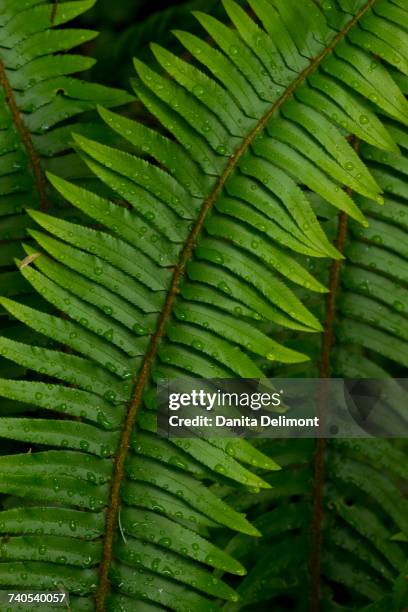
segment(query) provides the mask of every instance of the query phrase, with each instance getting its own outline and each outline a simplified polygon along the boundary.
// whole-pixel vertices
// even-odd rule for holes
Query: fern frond
[[[314,449],[311,441],[266,443],[260,447],[283,466],[282,472],[267,479],[273,487],[256,502],[244,494],[229,498],[235,507],[247,511],[263,535],[254,548],[251,540],[237,536],[226,549],[253,569],[238,588],[241,598],[239,603],[224,606],[227,611],[256,607],[262,609],[302,609],[314,590],[322,599],[310,603],[324,610],[368,610],[403,609],[408,597],[406,582],[406,521],[407,505],[403,493],[406,486],[408,468],[405,454],[397,450],[394,444],[384,440],[347,440],[328,441]],[[314,198],[315,208],[324,220],[328,235],[332,236],[338,224],[337,245],[344,247],[345,260],[336,269],[339,276],[332,275],[330,291],[335,308],[325,326],[322,357],[320,342],[313,343],[308,352],[313,359],[330,362],[329,374],[340,377],[378,379],[388,378],[386,389],[388,406],[387,426],[397,432],[405,420],[406,392],[392,377],[404,376],[407,365],[406,313],[407,309],[406,283],[407,279],[406,224],[407,125],[384,108],[383,124],[397,146],[394,151],[379,151],[379,144],[365,142],[357,147],[370,172],[384,194],[384,206],[378,206],[363,195],[354,197],[369,224],[363,228],[342,214],[339,220],[320,198]],[[405,6],[374,2],[372,11],[361,21],[362,27],[351,31],[349,37],[353,44],[372,51],[380,57],[372,58],[371,70],[387,71],[404,94],[408,93],[406,55],[407,10]],[[295,373],[290,367],[279,368],[279,376],[311,376],[310,371],[301,364]],[[317,563],[316,548],[322,547],[316,575],[311,574],[311,563]],[[289,345],[298,348],[304,344],[299,335]],[[363,67],[363,57],[356,53],[354,65]],[[371,102],[377,103],[377,96],[361,89]],[[349,124],[343,124],[349,132],[362,138]],[[316,496],[322,493],[323,504],[316,503]],[[354,73],[348,67],[344,77]],[[399,68],[401,74],[386,64]],[[327,276],[324,269],[318,278]],[[310,583],[317,580],[321,583],[317,586]]]
[[[98,103],[111,107],[123,105],[133,99],[125,92],[85,82],[71,75],[84,71],[94,63],[91,58],[69,53],[70,49],[91,40],[96,35],[94,31],[65,27],[68,23],[95,4],[90,0],[60,3],[56,10],[47,1],[37,2],[32,1],[16,2],[1,0],[0,5],[0,189],[0,293],[4,296],[16,296],[29,292],[29,286],[14,270],[14,259],[23,255],[20,243],[26,236],[26,230],[32,223],[23,211],[28,207],[46,210],[55,207],[57,198],[45,176],[45,172],[52,168],[72,179],[85,179],[89,172],[75,160],[72,151],[71,129],[98,137],[104,136],[104,131],[95,119],[84,120],[83,113],[94,109]]]
[[[223,2],[233,27],[201,13],[196,16],[215,46],[185,33],[176,34],[195,60],[190,64],[156,45],[153,49],[159,71],[136,61],[135,92],[163,129],[157,131],[100,108],[101,117],[136,149],[130,154],[77,133],[75,138],[81,157],[112,196],[49,175],[50,181],[67,201],[98,224],[95,229],[31,209],[30,216],[37,224],[30,231],[36,246],[25,245],[27,255],[41,254],[20,272],[44,299],[63,313],[63,317],[4,298],[0,302],[11,315],[54,343],[38,348],[10,339],[0,340],[4,356],[43,376],[46,380],[0,381],[1,395],[42,410],[32,416],[1,419],[0,436],[36,446],[36,452],[3,457],[5,475],[0,491],[11,496],[10,509],[0,513],[2,529],[13,536],[6,543],[9,561],[2,566],[4,586],[62,585],[77,596],[77,609],[133,609],[212,610],[221,607],[213,599],[236,601],[236,593],[208,571],[214,569],[242,576],[243,565],[211,542],[208,529],[226,527],[251,536],[260,534],[243,513],[231,507],[209,483],[230,484],[241,490],[260,490],[260,501],[279,497],[279,476],[259,476],[247,467],[275,470],[276,463],[242,440],[161,440],[156,437],[155,382],[176,376],[263,378],[269,363],[300,363],[307,356],[279,342],[280,329],[321,332],[321,324],[299,299],[297,290],[324,294],[326,289],[308,270],[301,257],[341,259],[315,215],[309,190],[365,227],[365,218],[351,191],[382,204],[381,187],[344,136],[344,127],[372,146],[393,154],[398,149],[383,120],[384,114],[408,126],[408,103],[388,70],[370,57],[357,33],[369,26],[375,1],[331,3],[328,8],[307,0],[301,3],[251,0],[252,18],[232,0]],[[291,552],[283,541],[267,558],[272,588],[286,589],[285,570],[292,563]],[[19,522],[30,518],[53,537],[40,561],[32,541],[14,540],[27,534]],[[295,535],[293,550],[301,564],[308,542],[303,533]],[[66,543],[88,529],[93,520],[89,548]],[[302,476],[283,486],[301,495],[307,483]],[[346,585],[352,570],[329,559],[332,574],[339,569]],[[381,508],[403,528],[403,521],[381,497]],[[360,593],[369,599],[382,593],[380,585]],[[341,483],[350,480],[349,461],[337,479]],[[58,554],[64,543],[73,554],[63,559]],[[395,492],[389,482],[378,495]],[[293,524],[281,513],[279,526]],[[293,511],[294,526],[302,519]],[[27,496],[36,505],[26,507]]]
[[[360,609],[380,609],[383,602],[391,600],[388,594],[397,584],[400,575],[404,574],[406,566],[406,552],[403,544],[391,540],[394,532],[407,530],[407,503],[401,494],[397,480],[407,480],[407,464],[406,455],[396,450],[387,440],[349,440],[344,439],[331,442],[327,450],[323,506],[321,576],[322,584],[322,610],[347,610],[340,602],[352,601]],[[310,598],[310,551],[314,544],[310,527],[314,519],[310,495],[313,478],[313,442],[288,440],[264,443],[260,447],[282,465],[283,471],[266,477],[273,488],[263,493],[261,500],[241,495],[226,498],[239,510],[248,512],[263,535],[255,544],[251,539],[240,536],[233,537],[226,550],[252,569],[237,589],[241,597],[239,604],[226,604],[225,611],[240,610],[252,605],[280,610],[279,601],[284,595],[287,606],[300,610]],[[406,587],[400,601],[405,601]]]
[[[406,189],[406,177],[408,173],[408,154],[406,142],[407,132],[400,126],[390,124],[389,129],[403,154],[380,153],[370,147],[362,147],[362,154],[385,193],[385,207],[375,211],[367,200],[361,198],[361,207],[370,221],[369,227],[362,231],[352,224],[350,241],[346,253],[348,262],[343,273],[343,282],[345,286],[339,307],[343,320],[338,332],[340,350],[336,355],[336,371],[350,377],[382,377],[382,369],[391,369],[393,362],[403,368],[408,367],[408,341],[406,313],[408,309],[408,295],[406,287],[408,273],[406,241],[408,193]],[[374,365],[363,361],[358,364],[352,359],[347,362],[343,357],[342,347],[349,343],[360,345],[373,355]]]

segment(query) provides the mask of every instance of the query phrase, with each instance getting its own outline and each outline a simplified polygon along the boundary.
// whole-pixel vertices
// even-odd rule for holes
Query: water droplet
[[[143,325],[136,323],[132,328],[135,333],[139,335],[144,335],[147,331],[146,327],[143,326]]]
[[[158,541],[158,544],[164,547],[170,547],[172,542],[170,538],[166,537],[162,538],[161,537]]]
[[[198,97],[202,97],[203,96],[205,92],[203,87],[201,85],[197,85],[193,87],[193,94]]]

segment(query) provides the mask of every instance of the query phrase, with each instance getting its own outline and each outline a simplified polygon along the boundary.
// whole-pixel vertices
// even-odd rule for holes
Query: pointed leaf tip
[[[47,172],[46,175],[48,179],[52,185],[61,195],[65,196],[64,191],[64,189],[73,187],[72,186],[72,184],[68,181],[49,172]],[[74,133],[72,137],[75,137]]]
[[[96,107],[98,113],[101,118],[107,123],[109,118],[116,115],[111,111],[110,111],[105,107],[99,104]]]
[[[140,71],[144,69],[147,66],[142,61],[137,58],[134,58],[133,61],[134,67],[138,75],[139,77],[140,75]]]
[[[42,223],[41,222],[48,218],[47,214],[41,211],[33,209],[27,209],[26,211],[28,215],[29,216],[40,225],[42,225]],[[31,235],[31,234],[34,230],[34,228],[27,228],[27,233]]]
[[[55,175],[52,173],[47,171],[46,173],[46,177],[51,184],[56,188],[57,188],[56,185],[63,179],[61,179],[56,175]],[[73,134],[72,136],[74,136]]]
[[[153,53],[156,54],[156,52],[160,52],[162,50],[166,51],[162,46],[155,42],[151,42],[149,45],[150,48]]]

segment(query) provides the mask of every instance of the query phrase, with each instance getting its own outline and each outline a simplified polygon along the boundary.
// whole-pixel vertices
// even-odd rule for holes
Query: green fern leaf
[[[301,466],[290,482],[276,470],[279,464],[242,440],[163,440],[156,437],[154,383],[177,376],[262,378],[272,363],[304,363],[307,355],[280,342],[282,330],[321,332],[322,324],[298,296],[302,291],[318,298],[327,291],[301,258],[342,260],[343,255],[332,245],[312,206],[316,195],[363,227],[368,224],[354,192],[378,205],[383,202],[381,182],[344,137],[344,128],[389,155],[399,151],[383,115],[408,126],[408,105],[403,94],[405,85],[380,63],[374,64],[359,30],[371,31],[374,1],[331,2],[329,8],[312,2],[250,1],[252,17],[231,0],[223,2],[233,28],[202,12],[196,15],[214,46],[188,34],[176,34],[195,60],[187,62],[154,45],[158,71],[136,60],[135,93],[163,128],[157,131],[100,108],[101,118],[133,147],[131,154],[77,132],[75,139],[79,154],[100,182],[93,190],[49,173],[50,182],[67,201],[98,225],[94,228],[30,210],[34,246],[24,246],[31,264],[22,268],[22,277],[64,317],[5,298],[0,301],[9,314],[51,341],[49,345],[35,346],[9,338],[0,341],[3,356],[40,375],[32,380],[1,380],[0,395],[38,409],[34,413],[0,419],[0,436],[35,446],[35,452],[3,457],[1,492],[7,495],[9,507],[0,513],[1,530],[12,535],[6,544],[7,561],[0,567],[0,585],[9,587],[64,588],[71,592],[73,610],[217,610],[222,605],[214,599],[235,602],[237,593],[211,573],[213,569],[241,576],[245,571],[236,550],[224,551],[212,542],[209,529],[224,527],[240,532],[237,542],[247,547],[245,536],[258,536],[261,531],[244,516],[246,492],[252,502],[298,496],[307,495],[311,448],[286,459],[288,470],[300,460]],[[256,603],[264,567],[268,586],[276,593],[296,585],[285,573],[303,563],[309,542],[300,530],[308,518],[292,506],[288,515],[280,510],[275,528],[296,532],[290,549],[282,538],[240,589],[244,605]],[[392,484],[377,478],[378,489],[369,482],[373,469],[349,458],[342,465],[334,448],[331,459],[336,486],[363,486],[402,532],[406,528],[403,513],[391,504],[399,492]],[[383,596],[381,585],[364,583],[365,574],[327,554],[329,579],[338,571],[344,584],[354,582],[361,597],[372,601]],[[221,486],[231,484],[240,491],[236,507],[223,498]],[[350,539],[334,531],[332,535],[350,549]],[[372,52],[382,55],[382,44],[372,41]],[[41,537],[27,530],[40,524]],[[258,477],[253,468],[274,472]],[[38,549],[47,535],[46,550]]]
[[[264,537],[255,545],[247,538],[236,536],[226,550],[253,568],[238,589],[242,600],[238,603],[224,606],[227,611],[256,606],[275,609],[302,608],[308,600],[312,609],[333,610],[357,609],[366,610],[403,609],[408,597],[406,585],[406,501],[402,493],[407,477],[406,445],[401,453],[394,443],[383,440],[340,440],[316,443],[288,441],[262,444],[260,448],[283,466],[282,472],[267,478],[273,488],[256,501],[245,495],[226,496],[236,508],[249,512]],[[356,195],[355,199],[369,224],[363,228],[342,213],[338,219],[320,197],[314,197],[314,208],[324,220],[328,236],[337,231],[336,245],[345,255],[345,261],[333,264],[323,340],[308,345],[312,366],[281,367],[274,373],[282,377],[319,375],[351,378],[388,379],[386,389],[390,411],[386,423],[397,432],[405,419],[406,391],[391,376],[404,378],[408,352],[406,329],[407,295],[406,208],[407,142],[406,120],[396,116],[389,106],[384,112],[383,125],[397,146],[394,151],[379,151],[380,143],[369,142],[349,123],[344,123],[344,128],[366,143],[357,145],[362,158],[384,194],[385,206],[379,206],[364,195]],[[350,30],[349,41],[362,49],[369,49],[380,57],[369,60],[356,53],[353,64],[367,78],[380,67],[379,75],[389,74],[404,94],[408,94],[406,56],[407,6],[375,1],[373,7],[362,20],[363,28]],[[309,80],[326,95],[340,94],[335,80],[324,83],[314,76]],[[300,336],[291,333],[289,345],[298,349],[304,344]],[[376,105],[378,96],[362,86],[360,92]],[[341,49],[340,58],[352,58],[351,51]],[[298,533],[309,533],[309,539],[302,542]],[[318,278],[326,278],[326,270],[319,270]],[[361,124],[366,125],[366,116],[362,109]],[[366,103],[361,96],[352,102]],[[386,92],[378,80],[378,91]],[[331,6],[346,9],[345,3]],[[355,75],[348,66],[345,74]]]
[[[3,296],[23,295],[31,290],[29,286],[19,274],[14,271],[14,258],[24,256],[20,243],[26,236],[26,230],[33,224],[23,211],[29,201],[31,208],[47,210],[56,206],[58,198],[46,179],[45,172],[52,169],[73,179],[86,180],[89,173],[73,154],[71,132],[74,125],[76,131],[103,138],[106,131],[94,118],[86,119],[81,116],[101,103],[109,107],[120,106],[133,99],[125,92],[81,81],[72,75],[88,69],[94,62],[91,58],[69,53],[70,49],[93,39],[96,32],[82,29],[61,28],[95,4],[90,0],[67,2],[54,9],[49,2],[14,2],[2,0],[0,4],[0,123],[1,127],[0,146],[1,163],[0,178],[0,291]],[[8,364],[1,362],[3,376],[12,373]],[[1,324],[7,324],[2,310]],[[10,329],[9,333],[19,333],[17,329]]]

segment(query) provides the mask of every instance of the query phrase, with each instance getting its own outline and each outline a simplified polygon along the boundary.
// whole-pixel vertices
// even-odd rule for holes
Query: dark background
[[[130,90],[129,80],[134,74],[132,58],[136,56],[149,63],[152,59],[148,43],[156,42],[171,50],[179,49],[175,38],[170,31],[174,29],[187,29],[191,32],[199,34],[202,30],[191,12],[197,10],[205,11],[215,15],[224,13],[220,0],[157,0],[153,1],[139,0],[98,0],[95,7],[77,21],[77,26],[100,31],[99,37],[81,50],[99,61],[87,76],[90,80]]]

